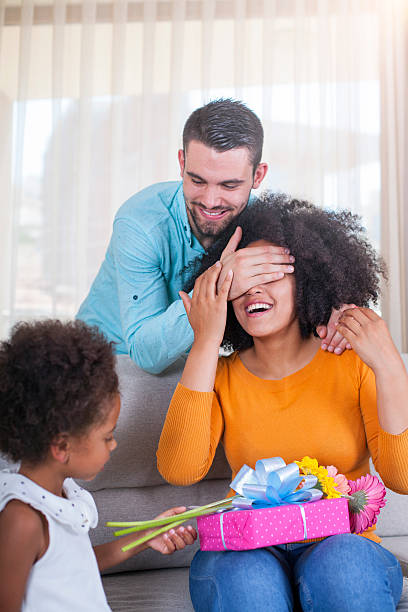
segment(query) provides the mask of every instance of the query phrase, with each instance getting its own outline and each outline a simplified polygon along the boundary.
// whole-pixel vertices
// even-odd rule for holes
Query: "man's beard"
[[[191,203],[190,201],[191,208],[187,207],[187,213],[192,230],[200,242],[203,240],[208,241],[211,239],[212,244],[217,238],[235,219],[240,213],[233,215],[226,213],[225,218],[213,222],[204,220],[197,208],[198,208],[197,203]],[[244,205],[240,211],[241,212],[245,207]]]

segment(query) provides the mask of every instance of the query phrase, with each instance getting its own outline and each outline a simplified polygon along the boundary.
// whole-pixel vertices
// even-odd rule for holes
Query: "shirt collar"
[[[177,205],[179,214],[179,219],[181,223],[181,228],[184,233],[189,244],[193,249],[203,254],[205,251],[201,244],[191,230],[188,218],[183,190],[183,184],[181,181],[176,196]]]

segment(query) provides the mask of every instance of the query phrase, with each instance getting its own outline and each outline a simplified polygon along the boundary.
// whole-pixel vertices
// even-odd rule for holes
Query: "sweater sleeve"
[[[221,408],[215,392],[201,392],[188,389],[179,383],[176,388],[171,401],[160,438],[157,453],[157,466],[160,473],[170,484],[181,485],[190,485],[203,479],[209,470],[213,461],[216,449],[223,433],[224,423]]]
[[[371,369],[361,362],[360,405],[364,421],[368,446],[375,467],[387,487],[400,494],[408,494],[408,429],[399,434],[392,434],[383,430],[379,424],[377,406],[375,376]]]

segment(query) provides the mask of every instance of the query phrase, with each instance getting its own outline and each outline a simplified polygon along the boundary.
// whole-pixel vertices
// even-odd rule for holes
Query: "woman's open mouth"
[[[274,305],[263,302],[258,302],[256,303],[252,303],[247,306],[246,305],[245,311],[248,317],[258,317],[263,315],[267,312],[271,310],[273,306]]]

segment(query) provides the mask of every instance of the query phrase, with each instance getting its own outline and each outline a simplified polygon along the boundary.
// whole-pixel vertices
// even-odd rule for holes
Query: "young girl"
[[[238,220],[243,235],[240,246],[261,250],[269,244],[287,247],[296,258],[294,275],[285,275],[281,280],[256,286],[228,303],[232,275],[227,275],[216,292],[222,266],[218,261],[230,234],[226,235],[206,254],[196,275],[192,300],[186,292],[181,294],[194,334],[194,341],[179,385],[172,398],[157,452],[159,472],[170,482],[185,485],[201,480],[210,468],[218,443],[222,443],[234,477],[244,463],[254,468],[256,460],[279,455],[288,463],[307,455],[315,457],[320,465],[334,465],[351,480],[369,472],[370,455],[387,486],[400,493],[408,493],[408,376],[383,320],[367,306],[379,295],[379,279],[384,267],[362,235],[358,219],[347,212],[333,213],[283,196],[267,195],[264,202],[254,203]],[[396,608],[402,589],[402,575],[397,559],[379,545],[373,527],[362,537],[352,534],[240,552],[198,552],[190,569],[190,593],[196,611],[291,610],[299,596],[303,611],[354,610],[385,612]],[[315,327],[328,321],[332,309],[348,302],[360,307],[346,309],[337,328],[353,348],[339,357],[320,349]],[[236,351],[218,360],[219,344]]]
[[[149,546],[163,554],[169,554],[193,542],[197,535],[192,527],[179,528],[125,553],[120,548],[133,539],[135,534],[92,548],[87,531],[97,525],[97,510],[91,495],[75,483],[72,477],[90,481],[104,467],[116,445],[114,431],[120,408],[117,377],[111,347],[97,330],[79,322],[63,324],[55,320],[16,326],[9,342],[3,342],[0,347],[0,451],[12,461],[21,462],[18,471],[3,470],[0,474],[0,609],[8,612],[29,611],[43,612],[109,610],[99,572],[126,559]],[[186,508],[180,507],[166,511],[162,516],[182,512]]]

